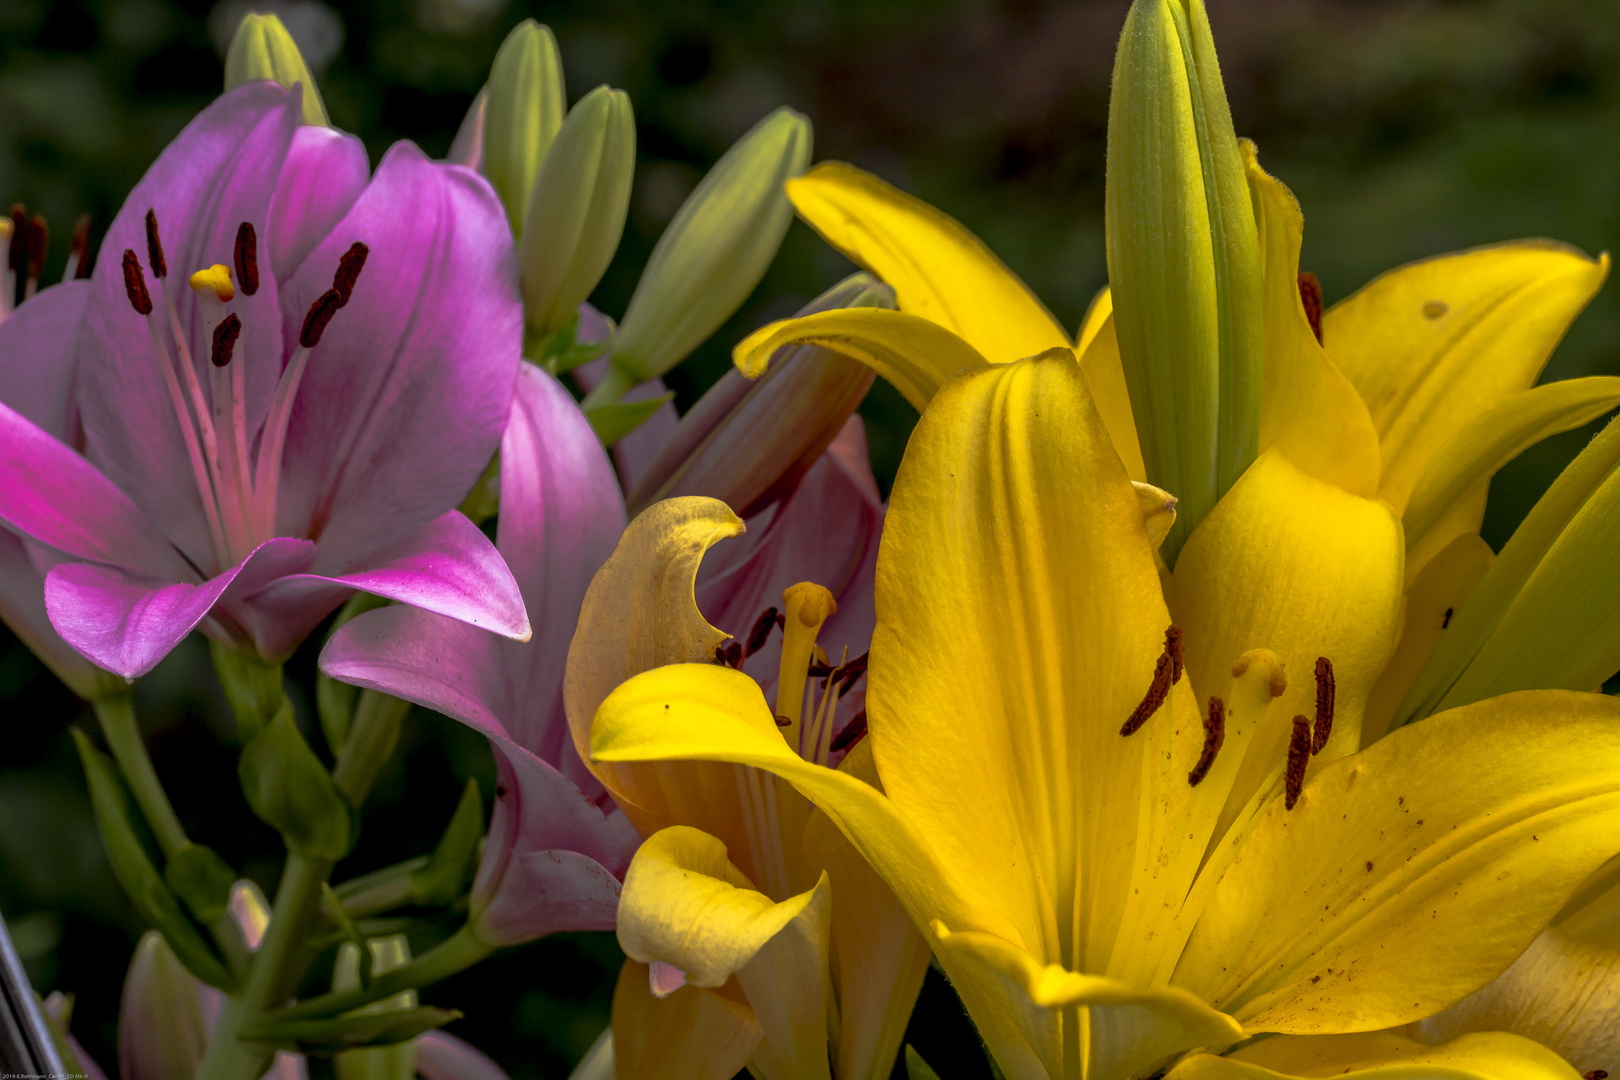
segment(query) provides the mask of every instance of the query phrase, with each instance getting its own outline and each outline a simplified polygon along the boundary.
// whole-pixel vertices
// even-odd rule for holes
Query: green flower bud
[[[1263,280],[1257,228],[1203,0],[1134,0],[1122,33],[1114,70],[1108,134],[1106,218],[1107,257],[1121,357],[1149,480],[1180,498],[1178,518],[1163,547],[1172,565],[1183,541],[1257,455],[1264,342]]]
[[[285,703],[282,665],[265,662],[252,653],[235,649],[210,639],[210,655],[236,722],[238,735],[244,743],[252,739],[281,709]]]
[[[528,18],[510,33],[497,53],[487,86],[483,146],[484,171],[504,204],[515,235],[522,234],[529,198],[547,152],[563,124],[566,96],[560,56],[554,36],[548,28]]]
[[[277,15],[250,12],[241,20],[228,51],[225,63],[225,87],[227,91],[248,81],[270,80],[290,89],[302,85],[302,123],[309,126],[330,126],[328,115],[314,79],[300,51]]]
[[[158,931],[147,931],[141,938],[131,962],[123,989],[118,1022],[118,1069],[121,1080],[163,1080],[193,1076],[207,1048],[208,1031],[198,984]]]
[[[808,119],[784,106],[763,119],[722,157],[682,206],[658,242],[644,270],[615,339],[608,375],[593,393],[591,405],[615,402],[627,388],[667,372],[728,319],[755,288],[776,252],[794,215],[783,185],[803,172],[811,157],[812,133]]]
[[[354,809],[305,740],[294,721],[290,707],[283,707],[243,750],[238,767],[239,778],[248,803],[258,817],[279,830],[289,850],[305,858],[337,861],[351,849],[358,831]]]
[[[527,327],[537,335],[552,335],[577,318],[577,309],[599,282],[619,244],[627,213],[635,162],[635,125],[629,95],[602,85],[576,103],[556,137],[535,182],[524,221],[520,251],[522,287]]]
[[[340,1080],[414,1080],[416,1059],[414,1042],[404,1041],[387,1046],[349,1051],[336,1055],[334,1067]],[[368,940],[371,963],[365,977],[404,966],[411,958],[406,935],[398,934]],[[354,944],[346,943],[339,948],[332,981],[333,991],[339,991],[361,987],[362,979],[359,950]],[[344,1015],[363,1016],[413,1009],[417,1006],[417,994],[412,989]]]

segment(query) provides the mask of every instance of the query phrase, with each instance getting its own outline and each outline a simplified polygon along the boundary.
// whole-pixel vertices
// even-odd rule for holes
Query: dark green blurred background
[[[332,4],[300,0],[254,7],[278,11],[304,47],[336,125],[361,135],[375,162],[392,141],[407,138],[442,156],[504,33],[526,16],[549,23],[560,41],[572,99],[603,81],[629,90],[638,116],[640,164],[624,246],[593,301],[620,316],[647,252],[685,194],[732,140],[778,103],[804,110],[816,124],[816,157],[852,160],[945,209],[982,236],[1071,327],[1105,279],[1101,223],[1108,72],[1126,1],[696,0],[674,3],[399,0]],[[1518,236],[1553,236],[1594,253],[1620,245],[1620,4],[1599,0],[1208,0],[1238,131],[1258,140],[1265,166],[1292,186],[1307,213],[1303,267],[1318,273],[1330,303],[1386,268],[1430,254]],[[50,266],[59,274],[73,217],[88,210],[100,232],[153,157],[220,88],[222,47],[246,3],[160,0],[0,0],[0,204],[18,200],[48,215],[57,239]],[[117,993],[139,927],[100,851],[67,729],[94,718],[0,628],[0,902],[39,987],[76,992],[75,1032],[105,1067],[114,1067]],[[611,934],[565,936],[508,952],[423,996],[468,1014],[450,1029],[490,1052],[516,1079],[562,1076],[603,1026],[620,956]],[[188,830],[273,892],[280,844],[244,807],[235,780],[235,747],[205,652],[194,640],[140,684],[139,701],[156,762]],[[463,776],[494,777],[482,739],[418,709],[366,812],[362,842],[340,878],[425,851],[453,810]],[[788,314],[849,269],[800,224],[794,226],[771,273],[734,320],[669,379],[683,408],[724,370],[732,343],[763,321]],[[1507,467],[1493,486],[1484,536],[1498,548],[1549,480],[1596,427],[1554,438]],[[948,989],[931,979],[912,1037],[944,1078],[988,1075]],[[1548,378],[1620,372],[1620,310],[1612,286],[1600,295],[1551,362]],[[916,414],[880,382],[865,405],[876,468],[886,490]],[[316,648],[308,646],[288,668],[307,704]]]

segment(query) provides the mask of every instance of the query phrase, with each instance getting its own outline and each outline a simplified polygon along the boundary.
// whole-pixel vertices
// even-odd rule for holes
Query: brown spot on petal
[[[1324,306],[1321,287],[1318,279],[1314,273],[1301,271],[1298,276],[1298,287],[1305,313],[1312,330],[1319,344],[1323,343],[1322,315]]]

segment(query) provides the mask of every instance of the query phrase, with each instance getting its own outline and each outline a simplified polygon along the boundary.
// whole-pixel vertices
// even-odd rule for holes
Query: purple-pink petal
[[[210,614],[214,606],[256,593],[273,580],[302,570],[313,559],[315,544],[304,540],[278,538],[264,542],[237,565],[199,585],[167,582],[134,575],[120,568],[89,563],[65,563],[54,567],[45,579],[45,603],[54,627],[73,647],[100,666],[129,679],[145,674]]]
[[[267,238],[269,265],[278,281],[287,281],[348,212],[362,193],[369,178],[369,165],[364,146],[356,137],[326,127],[300,126],[295,133],[270,205]]]
[[[0,323],[0,400],[59,440],[73,444],[78,433],[77,412],[72,395],[74,352],[85,303],[92,287],[88,282],[74,281],[44,289]]]
[[[167,148],[130,195],[109,230],[96,266],[79,346],[76,387],[91,459],[199,566],[214,565],[209,532],[178,421],[163,382],[145,319],[134,312],[127,298],[121,267],[121,252],[133,249],[141,262],[159,317],[163,316],[159,287],[147,255],[145,215],[150,207],[156,214],[170,275],[163,284],[192,343],[202,339],[201,313],[186,278],[194,271],[216,263],[231,264],[238,227],[245,220],[264,236],[271,197],[298,122],[298,103],[272,82],[241,85],[209,105]],[[281,319],[273,274],[261,273],[260,289],[252,298],[239,293],[233,308],[241,320],[250,431],[265,414],[282,366]],[[206,379],[208,356],[193,356],[201,377]]]
[[[418,1037],[414,1043],[418,1075],[424,1080],[508,1080],[507,1074],[489,1057],[463,1040],[442,1031],[432,1031]]]
[[[356,241],[371,249],[350,301],[332,320],[311,357],[290,421],[276,525],[281,534],[320,537],[316,573],[340,575],[358,565],[381,545],[419,530],[462,499],[493,455],[506,421],[521,348],[521,313],[513,242],[501,205],[489,186],[465,168],[432,163],[415,147],[401,142],[388,152],[362,196],[282,288],[289,336],[295,333],[310,305],[329,288],[341,255]]]
[[[64,641],[50,623],[43,597],[43,574],[36,566],[23,539],[0,529],[0,620],[74,692],[85,699],[95,698],[106,686],[106,676]]]

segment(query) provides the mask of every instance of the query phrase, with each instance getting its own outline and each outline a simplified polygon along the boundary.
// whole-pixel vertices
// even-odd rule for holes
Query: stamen
[[[745,658],[752,655],[765,645],[772,629],[776,625],[778,617],[778,609],[774,606],[766,609],[756,621],[746,639]]]
[[[149,315],[154,308],[144,280],[144,276],[136,255],[132,249],[126,249],[123,256],[122,265],[127,296],[135,312],[141,316]]]
[[[1302,714],[1294,717],[1285,776],[1285,808],[1291,810],[1300,796],[1311,751],[1311,737],[1310,724]]]
[[[149,261],[154,277],[161,279],[167,276],[167,266],[159,236],[158,225],[154,210],[149,208],[146,214],[145,222]]]
[[[743,649],[741,643],[734,641],[727,646],[725,653],[725,659],[727,664],[734,669],[740,669],[743,658]]]
[[[235,242],[234,263],[237,279],[244,295],[251,296],[257,292],[259,283],[256,249],[256,233],[251,223],[245,221],[240,224]]]
[[[27,270],[27,284],[24,296],[31,296],[35,291],[46,260],[49,234],[48,227],[44,216],[36,214],[30,219],[26,244]]]
[[[1307,319],[1319,344],[1323,344],[1322,316],[1323,310],[1323,296],[1319,281],[1315,274],[1310,272],[1300,272],[1298,276],[1298,287]]]
[[[1121,736],[1127,737],[1135,733],[1164,703],[1172,686],[1178,683],[1184,669],[1183,655],[1181,648],[1181,631],[1173,623],[1166,631],[1164,648],[1156,662],[1154,674],[1146,695],[1126,720],[1120,731]]]
[[[90,214],[81,214],[77,219],[70,241],[70,251],[63,277],[64,281],[89,279],[91,268],[89,256],[89,235],[91,224]]]
[[[1171,678],[1171,685],[1179,683],[1184,671],[1184,661],[1181,643],[1182,633],[1178,627],[1173,624],[1167,628],[1165,639],[1165,649],[1173,661],[1173,667]]]
[[[302,327],[299,340],[301,346],[307,349],[311,349],[317,346],[326,327],[344,302],[336,290],[328,290],[311,306]]]
[[[832,678],[835,685],[842,684],[838,690],[840,694],[846,693],[866,672],[868,664],[869,652],[862,654],[858,657],[843,664],[838,671]]]
[[[1224,742],[1225,705],[1220,698],[1212,696],[1209,700],[1208,711],[1204,724],[1205,740],[1200,757],[1188,776],[1189,785],[1196,787],[1206,776]]]
[[[1312,755],[1318,754],[1326,745],[1331,734],[1334,716],[1336,687],[1331,661],[1325,657],[1318,657],[1315,667],[1316,689],[1316,708],[1314,730],[1311,748]]]
[[[347,305],[356,282],[369,254],[369,248],[361,242],[355,242],[341,258],[333,282],[333,291],[337,293],[340,299],[339,306]]]
[[[832,741],[829,747],[829,751],[835,753],[849,749],[865,735],[868,728],[866,711],[864,709],[854,715]]]
[[[1442,624],[1442,630],[1447,629],[1454,613],[1454,608],[1448,607],[1444,614]]]
[[[822,625],[837,609],[837,603],[828,589],[815,583],[802,582],[784,589],[783,600],[787,617],[779,666],[775,712],[789,718],[787,741],[803,756],[806,745],[800,719],[804,708],[805,686],[812,657],[816,650],[816,638]]]
[[[214,367],[223,369],[230,363],[235,345],[242,328],[241,320],[232,312],[216,326],[213,334],[211,360]]]

